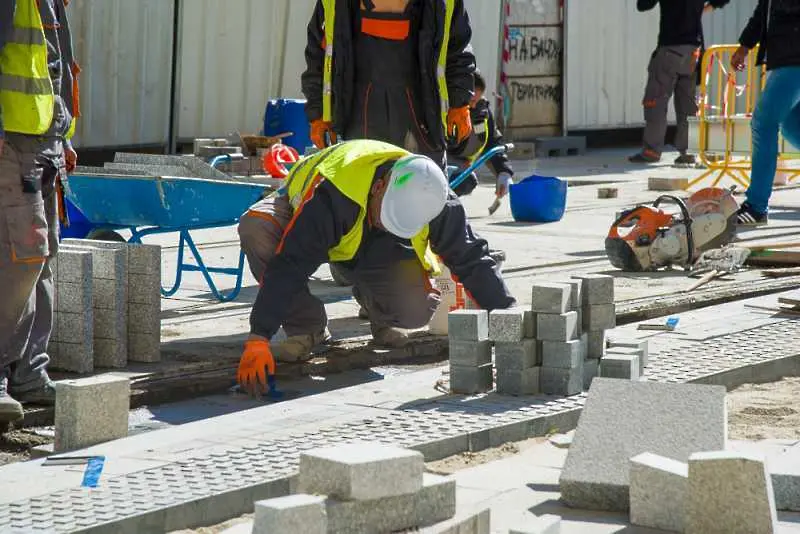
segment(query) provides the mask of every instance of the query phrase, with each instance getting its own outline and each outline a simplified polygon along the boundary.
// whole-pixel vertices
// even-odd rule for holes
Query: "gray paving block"
[[[451,339],[462,341],[482,341],[488,339],[488,312],[485,310],[468,310],[462,309],[449,312],[448,317],[448,334]]]
[[[580,346],[580,350],[582,357],[584,360],[588,358],[588,332],[584,332],[579,336]]]
[[[83,448],[96,444],[125,437],[128,431],[128,416],[130,401],[130,381],[124,377],[105,374],[86,378],[56,382],[55,427],[55,451],[58,452]]]
[[[592,382],[594,378],[600,375],[600,359],[588,358],[583,361],[583,390],[589,390]]]
[[[586,138],[582,136],[549,136],[545,137],[537,137],[535,140],[535,154],[537,158],[561,157],[583,155],[586,151]]]
[[[128,320],[127,329],[128,333],[143,333],[160,334],[161,327],[160,312],[160,306],[155,306],[151,303],[144,304],[136,303],[130,303],[128,306]]]
[[[535,312],[530,310],[526,310],[524,314],[524,337],[527,339],[536,339],[536,321]]]
[[[577,313],[572,311],[561,314],[555,314],[537,313],[537,339],[544,341],[569,341],[578,338],[577,327]]]
[[[584,312],[582,308],[577,310],[573,310],[577,315],[577,320],[576,335],[581,337],[586,330],[584,327]]]
[[[597,359],[601,358],[605,355],[607,346],[607,331],[603,330],[599,330],[595,331],[587,331],[587,349],[588,357]]]
[[[541,367],[533,367],[522,370],[498,370],[496,377],[496,389],[498,394],[519,396],[526,395],[535,395],[539,393],[540,389],[540,373]]]
[[[562,498],[568,505],[577,508],[625,511],[629,505],[630,458],[642,453],[647,452],[685,462],[693,452],[724,449],[727,437],[725,387],[689,384],[675,384],[595,378],[589,391],[560,479]]]
[[[608,352],[605,357],[601,359],[600,370],[601,376],[605,378],[609,378],[629,380],[639,380],[641,373],[639,365],[640,357],[638,354],[615,354]]]
[[[465,366],[473,366],[475,367],[486,364],[490,364],[492,359],[492,344],[490,340],[478,341],[460,341],[453,339],[449,339],[449,360],[452,365]]]
[[[451,519],[420,530],[418,534],[491,534],[491,513],[489,507],[479,511],[471,511],[467,513],[459,514]]]
[[[60,312],[56,314],[57,328],[57,342],[70,343],[83,344],[91,348],[94,335],[94,325],[93,312],[90,310],[83,313],[76,313]]]
[[[129,274],[128,290],[129,292],[128,302],[133,303],[160,303],[161,299],[160,275],[152,274]]]
[[[516,343],[495,343],[495,365],[498,371],[509,370],[522,370],[537,366],[539,364],[538,341],[534,339],[525,339]]]
[[[581,280],[575,279],[570,279],[568,280],[558,281],[557,283],[569,285],[571,288],[569,306],[567,311],[577,311],[581,309],[583,305],[583,284]]]
[[[614,302],[614,279],[612,276],[599,274],[574,275],[573,279],[581,280],[583,285],[582,292],[583,302],[584,306],[588,305],[603,304],[609,304]]]
[[[86,277],[80,282],[57,282],[54,295],[55,309],[56,312],[84,313],[92,308],[92,277]]]
[[[51,342],[48,346],[48,354],[51,358],[48,369],[72,372],[82,374],[92,373],[94,370],[94,356],[92,343],[79,343]]]
[[[518,342],[523,339],[525,334],[524,317],[524,310],[516,308],[504,309],[493,310],[489,315],[489,338],[495,342]]]
[[[691,455],[688,462],[688,512],[686,520],[686,533],[691,534],[726,534],[736,532],[752,534],[773,534],[777,528],[777,515],[771,481],[763,459],[746,453],[723,451],[697,452]]]
[[[594,331],[611,329],[616,327],[616,308],[614,303],[609,304],[597,304],[584,306],[582,315],[583,323],[583,329],[590,332]]]
[[[76,283],[82,283],[87,277],[91,277],[92,269],[92,256],[90,252],[78,250],[66,250],[62,247],[57,254],[58,258],[57,263],[57,277],[59,282]]]
[[[121,369],[127,367],[128,355],[127,335],[117,339],[106,339],[95,336],[93,343],[94,345],[94,364],[96,368]]]
[[[540,282],[532,285],[532,303],[531,310],[537,313],[558,314],[562,314],[570,310],[572,287],[570,284]]]
[[[800,443],[786,449],[775,457],[774,461],[770,461],[768,465],[771,476],[777,510],[800,512]]]
[[[128,327],[127,314],[114,313],[110,311],[103,310],[99,310],[95,313],[94,320],[94,339],[114,339],[127,340]],[[127,308],[124,304],[122,307]]]
[[[464,366],[450,365],[450,388],[453,393],[468,394],[484,393],[492,390],[493,384],[493,368],[491,363],[480,366]]]
[[[580,340],[564,341],[543,341],[542,346],[542,363],[543,367],[563,368],[569,369],[581,367],[585,357],[583,353],[582,345]]]
[[[649,357],[649,340],[645,339],[625,339],[611,338],[608,343],[610,348],[623,348],[636,349],[641,351],[640,366],[642,369],[648,365]]]
[[[561,530],[561,517],[559,516],[548,514],[536,517],[531,514],[526,513],[526,517],[524,521],[520,521],[521,525],[516,525],[509,530],[509,534],[560,534]]]
[[[161,361],[160,336],[158,333],[137,333],[136,332],[128,334],[128,361],[149,363]]]
[[[116,309],[126,303],[128,299],[128,290],[122,285],[113,280],[103,279],[97,279],[93,281],[93,308],[107,310],[112,309]]]
[[[540,373],[540,391],[545,394],[552,395],[561,395],[568,396],[577,394],[582,392],[583,388],[583,370],[582,365],[577,368],[567,369],[562,368],[542,367]]]
[[[127,281],[128,267],[127,269],[128,261],[127,244],[122,243],[74,239],[66,239],[62,241],[62,248],[66,250],[84,250],[92,253],[93,259],[93,279],[104,279],[117,280],[123,283]]]
[[[341,501],[329,498],[326,505],[329,532],[334,533],[356,532],[371,533],[393,532],[416,527],[430,526],[453,517],[456,511],[456,484],[454,479],[435,476],[425,473],[422,489],[414,493],[357,501]]]
[[[324,494],[337,499],[348,500],[368,500],[418,492],[422,486],[422,475],[424,468],[424,457],[420,452],[393,446],[365,442],[317,449],[301,453],[299,470],[298,487],[300,492],[314,494]]]
[[[255,502],[254,507],[255,511],[252,534],[272,534],[276,533],[297,534],[326,534],[328,529],[325,496],[315,496],[304,494],[293,495]]]
[[[687,510],[688,480],[688,467],[686,463],[649,453],[643,453],[630,459],[630,522],[635,525],[676,532],[683,532]]]
[[[129,274],[137,274],[152,275],[157,276],[160,280],[161,274],[161,247],[157,245],[135,244],[129,244],[128,253],[128,270]]]

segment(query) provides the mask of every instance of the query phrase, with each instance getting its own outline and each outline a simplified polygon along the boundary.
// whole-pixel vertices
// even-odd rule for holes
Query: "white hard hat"
[[[417,155],[409,155],[400,159],[392,166],[382,202],[380,218],[382,226],[390,233],[405,239],[410,239],[422,230],[424,226],[440,214],[447,200],[449,185],[443,171],[428,157]]]

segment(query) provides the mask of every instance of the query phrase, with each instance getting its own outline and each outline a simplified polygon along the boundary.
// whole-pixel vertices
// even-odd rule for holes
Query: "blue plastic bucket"
[[[266,108],[264,119],[264,135],[271,136],[287,132],[292,132],[292,136],[282,139],[282,143],[296,149],[302,155],[308,146],[312,145],[310,137],[310,126],[305,114],[305,100],[295,99],[275,99],[269,101]]]
[[[510,204],[513,217],[515,221],[524,222],[555,222],[562,218],[566,207],[567,187],[567,182],[557,178],[533,175],[524,179],[518,183],[510,186]]]

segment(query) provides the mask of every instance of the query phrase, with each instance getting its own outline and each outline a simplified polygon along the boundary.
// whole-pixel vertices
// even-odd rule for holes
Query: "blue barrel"
[[[554,177],[546,177],[534,175],[524,179],[518,183],[510,186],[510,204],[513,217],[515,221],[524,222],[555,222],[562,218],[566,208],[567,188],[567,182]]]
[[[296,149],[300,154],[304,154],[307,147],[312,145],[310,137],[310,126],[305,114],[305,100],[293,99],[276,99],[268,101],[264,118],[264,136],[272,136],[287,132],[293,132],[292,136],[282,139],[282,143]]]

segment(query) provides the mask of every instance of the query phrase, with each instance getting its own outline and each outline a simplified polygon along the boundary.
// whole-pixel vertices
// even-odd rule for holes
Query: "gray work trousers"
[[[653,54],[648,67],[648,78],[643,101],[644,117],[646,123],[643,142],[645,151],[658,156],[663,152],[667,127],[667,114],[669,101],[673,94],[677,125],[674,145],[679,152],[684,153],[688,150],[688,117],[696,114],[697,110],[695,93],[696,87],[695,71],[697,64],[697,55],[698,47],[691,45],[658,47]]]
[[[359,260],[353,265],[335,264],[345,277],[353,282],[353,296],[367,312],[373,325],[406,328],[420,328],[428,324],[440,301],[439,294],[432,286],[428,275],[424,270],[414,252],[389,234],[380,233],[376,236],[365,236]],[[286,227],[291,219],[293,211],[286,196],[271,196],[255,204],[241,217],[238,228],[241,246],[247,258],[252,273],[260,283],[270,284],[262,279],[267,264],[274,255]],[[287,306],[283,327],[288,336],[320,334],[327,325],[327,317],[323,303],[306,286]]]
[[[11,393],[21,393],[39,388],[49,379],[46,370],[49,360],[46,351],[53,324],[54,284],[50,264],[58,249],[58,217],[56,184],[59,173],[66,172],[62,141],[57,138],[45,138],[7,133],[0,161],[0,271],[0,286],[4,294],[0,304],[0,366],[12,368],[9,383]]]

